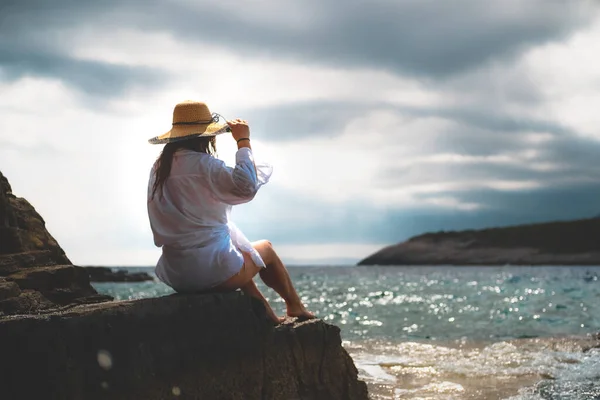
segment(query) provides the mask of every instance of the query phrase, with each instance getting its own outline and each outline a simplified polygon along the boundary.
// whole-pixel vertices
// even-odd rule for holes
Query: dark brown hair
[[[155,162],[154,167],[155,180],[153,186],[151,200],[159,189],[162,191],[163,186],[170,174],[174,154],[181,149],[186,149],[198,152],[210,154],[216,156],[216,136],[205,136],[168,143],[164,147],[160,155]]]

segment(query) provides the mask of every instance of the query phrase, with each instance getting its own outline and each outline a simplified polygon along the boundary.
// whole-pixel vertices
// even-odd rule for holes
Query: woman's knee
[[[258,252],[265,263],[270,263],[273,257],[274,251],[273,247],[270,241],[266,240],[262,240],[254,242],[253,241],[252,245],[255,249]]]
[[[263,239],[253,243],[254,248],[259,247],[266,249],[271,249],[273,248],[272,243],[268,240]]]

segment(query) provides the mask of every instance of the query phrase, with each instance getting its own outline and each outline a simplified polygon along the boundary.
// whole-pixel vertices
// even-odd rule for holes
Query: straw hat
[[[202,102],[187,100],[176,105],[173,112],[173,121],[171,130],[160,136],[149,139],[149,143],[154,144],[162,144],[198,137],[215,136],[230,131],[229,126],[225,123],[223,117],[216,113],[212,114],[206,104]]]

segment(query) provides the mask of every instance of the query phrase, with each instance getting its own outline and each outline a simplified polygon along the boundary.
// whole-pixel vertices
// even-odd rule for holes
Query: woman
[[[159,279],[178,292],[229,291],[240,289],[245,293],[263,301],[270,319],[277,323],[284,319],[277,316],[253,281],[253,277],[258,273],[267,286],[273,289],[285,300],[288,317],[314,318],[313,314],[306,309],[293,286],[288,272],[270,243],[265,240],[251,243],[229,219],[231,206],[248,202],[254,198],[260,186],[268,182],[273,169],[268,165],[255,165],[251,148],[250,131],[246,121],[240,119],[219,123],[219,114],[211,114],[205,103],[187,101],[176,105],[173,114],[172,129],[165,134],[148,140],[154,144],[166,143],[162,152],[152,168],[148,188],[148,212],[155,245],[162,248],[162,254],[156,266],[156,273]],[[216,135],[230,131],[237,143],[236,162],[235,168],[228,167],[220,160],[214,157],[216,150]]]

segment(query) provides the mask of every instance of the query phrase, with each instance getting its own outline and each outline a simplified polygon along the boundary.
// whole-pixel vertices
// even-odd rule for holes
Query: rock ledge
[[[173,393],[180,393],[182,399],[341,400],[368,399],[366,384],[357,379],[357,371],[351,358],[342,347],[339,328],[317,320],[298,322],[292,320],[275,327],[268,323],[262,303],[239,292],[222,294],[174,295],[159,298],[120,302],[107,302],[73,307],[67,311],[28,316],[13,316],[0,319],[0,372],[3,381],[2,398],[13,399],[161,399],[174,398]]]
[[[15,197],[6,178],[0,172],[0,398],[13,400],[28,399],[70,400],[89,399],[156,400],[160,399],[285,400],[367,400],[366,384],[357,379],[357,371],[351,358],[341,345],[340,329],[319,320],[300,322],[291,320],[277,327],[268,322],[263,304],[239,292],[223,294],[174,295],[158,298],[113,303],[111,297],[98,294],[91,285],[88,273],[84,268],[73,265],[55,240],[46,229],[44,220],[25,199]]]

